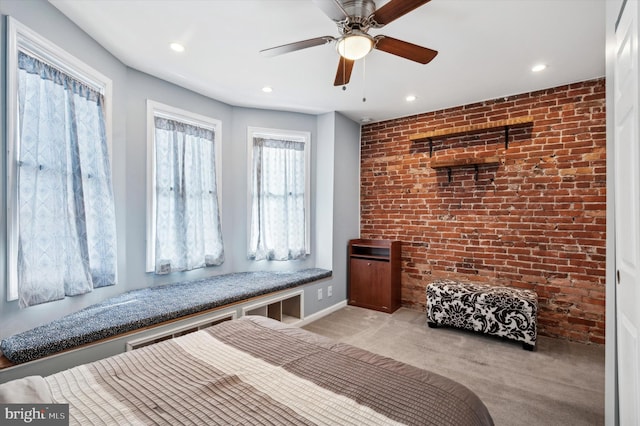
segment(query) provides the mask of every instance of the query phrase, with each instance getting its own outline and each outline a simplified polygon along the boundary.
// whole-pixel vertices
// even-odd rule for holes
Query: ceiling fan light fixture
[[[373,49],[374,41],[372,37],[361,31],[354,30],[349,33],[342,36],[338,41],[336,47],[339,54],[343,57],[350,60],[357,60],[364,57]]]

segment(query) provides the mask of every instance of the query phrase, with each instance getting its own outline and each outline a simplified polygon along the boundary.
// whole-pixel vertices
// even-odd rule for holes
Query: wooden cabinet
[[[391,313],[400,308],[400,264],[401,254],[399,241],[357,239],[349,241],[348,254],[349,279],[348,294],[348,303],[355,306]]]

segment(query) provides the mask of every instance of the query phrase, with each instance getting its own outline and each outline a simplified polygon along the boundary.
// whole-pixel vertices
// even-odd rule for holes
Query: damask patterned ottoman
[[[427,287],[427,322],[430,327],[441,325],[467,329],[504,337],[522,342],[524,349],[533,350],[535,346],[537,333],[537,294],[530,290],[494,286],[483,284],[466,283],[449,280],[441,280],[430,283]]]

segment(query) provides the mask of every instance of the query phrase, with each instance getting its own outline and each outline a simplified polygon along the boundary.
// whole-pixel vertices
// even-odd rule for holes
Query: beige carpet
[[[539,336],[535,352],[524,351],[519,343],[465,331],[443,328],[431,329],[427,327],[425,313],[402,308],[391,315],[384,313],[349,306],[308,325],[303,328],[322,335],[447,376],[465,385],[479,395],[486,404],[497,426],[536,425],[604,425],[604,346],[578,344]]]

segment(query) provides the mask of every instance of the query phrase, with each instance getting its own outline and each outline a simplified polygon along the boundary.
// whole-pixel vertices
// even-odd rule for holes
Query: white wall
[[[333,246],[333,270],[335,279],[347,278],[347,246],[350,239],[359,238],[360,212],[360,186],[348,184],[355,180],[359,182],[360,170],[360,144],[353,144],[351,135],[357,131],[359,142],[360,138],[360,126],[339,114],[334,114],[334,134],[332,139],[334,146],[334,168],[331,174],[333,179],[332,195],[333,203],[333,213],[330,217],[333,225],[330,238]],[[347,291],[346,280],[334,287],[334,298],[341,300],[347,300]],[[318,249],[318,253],[330,253],[328,249]]]
[[[315,207],[314,212],[317,231],[315,240],[316,266],[333,270],[333,276],[331,280],[310,286],[309,297],[305,296],[305,312],[315,312],[326,309],[340,301],[347,301],[347,251],[348,239],[359,238],[359,203],[360,125],[336,113],[328,113],[318,117],[318,133],[315,156],[318,167],[314,174],[317,182],[315,186]],[[317,288],[323,288],[323,300],[318,300]],[[326,289],[330,284],[334,293],[328,298]],[[356,185],[348,184],[355,181],[359,183]],[[355,135],[358,142],[354,143]]]
[[[323,116],[235,107],[201,95],[127,67],[111,55],[45,0],[1,0],[0,15],[10,15],[114,80],[112,162],[118,244],[118,282],[116,286],[98,289],[89,294],[22,309],[17,308],[17,302],[6,302],[6,287],[0,287],[0,338],[37,326],[122,292],[145,287],[237,271],[256,270],[299,269],[316,266],[333,270],[333,278],[305,287],[305,314],[309,315],[346,299],[346,240],[358,235],[359,141],[359,125],[334,112]],[[146,99],[154,100],[222,120],[222,222],[226,259],[223,266],[163,276],[145,273],[146,203]],[[247,157],[247,126],[252,126],[307,131],[312,134],[312,217],[311,234],[313,253],[307,260],[290,262],[252,262],[246,259]],[[4,237],[0,246],[0,274],[6,276],[6,241],[5,160],[0,163],[2,213],[0,231]],[[316,300],[316,287],[329,285],[333,285],[334,295],[331,299]],[[5,82],[6,52],[2,42],[0,72]],[[0,118],[5,121],[5,95],[1,93]],[[6,35],[6,19],[2,16],[0,31]],[[6,146],[5,135],[1,143]],[[339,181],[334,173],[341,175]]]

